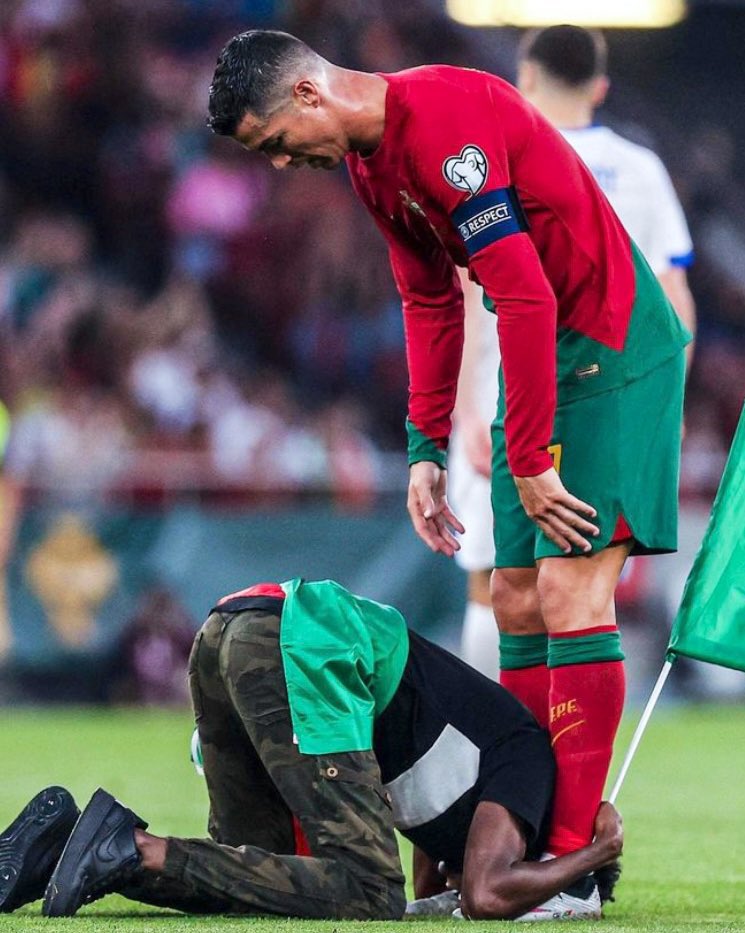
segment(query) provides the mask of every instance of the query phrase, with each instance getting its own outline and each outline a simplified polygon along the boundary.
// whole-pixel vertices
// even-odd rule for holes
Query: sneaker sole
[[[53,786],[43,790],[30,801],[13,822],[0,836],[0,912],[8,912],[20,905],[14,905],[12,899],[22,879],[25,860],[29,852],[48,830],[50,824],[61,820],[66,815],[70,816],[68,822],[70,826],[78,812],[74,799],[66,789],[58,786]]]
[[[81,857],[85,854],[100,827],[113,807],[118,805],[116,799],[100,787],[94,794],[77,821],[47,886],[42,909],[43,915],[49,917],[72,916],[82,904],[81,890],[85,879],[76,878]]]
[[[515,922],[542,922],[551,921],[562,922],[589,921],[603,919],[600,905],[574,904],[567,904],[561,907],[549,908],[537,908],[518,917]]]
[[[555,911],[546,911],[545,913],[537,914],[523,915],[517,918],[512,922],[526,922],[530,923],[555,922],[571,922],[594,921],[601,920],[602,916],[601,912],[597,911],[582,913],[569,910],[565,912]]]

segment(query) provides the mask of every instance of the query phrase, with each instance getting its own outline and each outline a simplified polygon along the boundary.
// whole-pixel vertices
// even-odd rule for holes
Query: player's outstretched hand
[[[423,461],[411,465],[407,507],[415,530],[419,536],[432,551],[442,553],[450,557],[460,548],[460,544],[454,536],[452,530],[463,533],[465,528],[449,507],[446,496],[447,472],[431,461]]]
[[[609,862],[621,856],[623,845],[623,825],[621,816],[612,804],[604,800],[600,805],[596,817],[594,827],[594,845],[602,847]]]
[[[527,514],[539,527],[550,540],[568,554],[575,547],[586,553],[591,551],[591,545],[587,537],[599,535],[598,527],[585,519],[583,514],[595,519],[597,514],[595,508],[570,494],[563,485],[555,469],[551,468],[536,476],[524,477],[514,477],[522,504]]]

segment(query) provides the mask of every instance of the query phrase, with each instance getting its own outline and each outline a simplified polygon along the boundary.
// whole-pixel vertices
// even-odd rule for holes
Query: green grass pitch
[[[713,708],[662,710],[655,714],[619,800],[627,828],[623,878],[617,890],[617,903],[608,906],[606,920],[591,928],[616,933],[623,931],[745,931],[745,709]],[[31,795],[48,783],[67,785],[82,805],[97,786],[103,785],[147,819],[154,832],[175,835],[205,835],[206,797],[203,780],[197,777],[187,758],[191,726],[189,712],[5,710],[0,725],[3,768],[0,786],[0,823],[6,826]],[[182,933],[195,930],[248,931],[252,933],[347,933],[386,930],[395,924],[189,917],[155,909],[112,896],[83,909],[74,920],[48,921],[41,917],[38,904],[0,918],[0,930],[81,933]],[[446,919],[416,923],[418,933],[427,933],[463,923]],[[617,747],[624,750],[634,721],[627,721]],[[566,924],[541,924],[544,933],[566,928]],[[468,925],[471,930],[495,926],[484,922]],[[408,867],[410,852],[403,851],[404,865]]]

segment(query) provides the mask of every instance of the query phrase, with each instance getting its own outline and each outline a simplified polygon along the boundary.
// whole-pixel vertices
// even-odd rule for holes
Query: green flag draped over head
[[[668,652],[668,659],[681,655],[731,668],[745,671],[745,406],[712,510],[706,533],[686,583],[680,608],[673,626]]]
[[[280,643],[293,727],[301,753],[320,755],[343,751],[361,751],[372,749],[374,720],[385,709],[399,686],[408,657],[409,645],[407,628],[403,616],[394,608],[353,594],[333,581],[306,582],[297,578],[280,585],[286,594],[281,623]]]

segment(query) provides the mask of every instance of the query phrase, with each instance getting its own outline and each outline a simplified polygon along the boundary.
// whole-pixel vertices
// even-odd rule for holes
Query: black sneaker
[[[79,811],[71,794],[63,787],[53,786],[43,790],[28,803],[14,821],[0,836],[0,912],[10,912],[27,903],[42,897],[52,872],[79,815]]]
[[[100,787],[94,794],[77,821],[47,886],[42,909],[44,916],[72,916],[83,903],[88,903],[110,892],[139,865],[140,857],[135,844],[134,833],[135,828],[146,829],[148,824]]]

